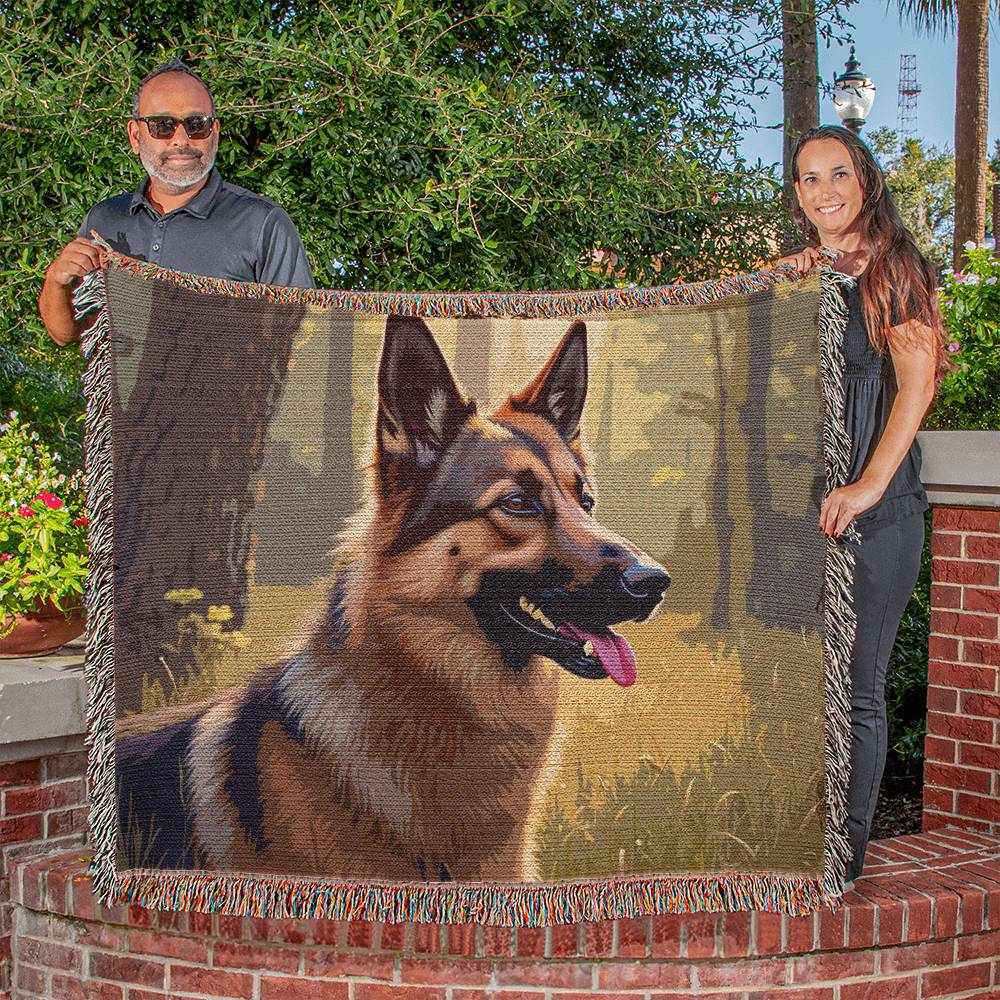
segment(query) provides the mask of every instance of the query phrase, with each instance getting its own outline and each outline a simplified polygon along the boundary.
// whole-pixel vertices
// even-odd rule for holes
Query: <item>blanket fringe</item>
[[[844,878],[853,853],[847,835],[847,802],[851,755],[850,660],[857,625],[852,596],[855,556],[849,545],[860,540],[853,522],[840,539],[828,538],[823,589],[824,694],[827,821],[825,825],[823,894],[826,905],[836,906],[842,898]],[[824,449],[826,469],[826,494],[844,483],[850,463],[851,439],[844,421],[845,396],[843,338],[848,319],[847,303],[840,289],[853,280],[828,266],[821,266],[820,317],[819,321],[824,409]]]
[[[652,877],[624,880],[607,879],[540,885],[452,885],[348,883],[268,879],[240,876],[170,875],[129,872],[119,877],[120,901],[154,909],[212,911],[262,917],[447,923],[472,922],[493,925],[533,927],[664,913],[717,912],[760,910],[801,915],[817,910],[824,896],[819,879],[763,874],[735,873],[678,877]]]

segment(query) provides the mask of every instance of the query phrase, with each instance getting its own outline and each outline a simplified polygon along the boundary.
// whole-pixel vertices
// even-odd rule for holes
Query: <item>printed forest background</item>
[[[817,522],[822,483],[816,331],[817,281],[812,279],[712,305],[588,318],[589,377],[583,432],[594,463],[598,519],[633,541],[668,569],[673,579],[657,618],[620,627],[637,652],[638,681],[628,689],[565,675],[559,683],[565,732],[536,801],[534,854],[541,877],[731,868],[815,872],[822,866],[823,790],[822,660],[818,605],[823,549]],[[115,387],[117,600],[134,611],[121,619],[115,647],[120,727],[130,732],[157,727],[160,707],[197,706],[294,649],[296,629],[326,603],[331,551],[345,522],[362,504],[372,452],[376,376],[385,320],[303,306],[272,306],[259,315],[261,336],[252,338],[256,379],[248,377],[247,314],[239,301],[193,293],[163,281],[136,281],[114,270]],[[570,321],[432,319],[427,322],[466,393],[494,406],[529,382],[547,360]],[[168,393],[156,380],[166,357],[184,357]],[[175,346],[201,342],[211,329],[212,357]],[[150,581],[166,578],[169,584],[150,594]]]

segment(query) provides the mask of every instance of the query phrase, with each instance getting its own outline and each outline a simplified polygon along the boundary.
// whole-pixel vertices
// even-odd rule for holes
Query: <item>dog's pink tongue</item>
[[[588,640],[593,644],[594,652],[609,676],[620,686],[627,687],[635,682],[637,674],[637,665],[633,649],[626,638],[613,632],[605,636],[599,636],[583,631],[570,622],[559,626],[557,630],[584,642]]]

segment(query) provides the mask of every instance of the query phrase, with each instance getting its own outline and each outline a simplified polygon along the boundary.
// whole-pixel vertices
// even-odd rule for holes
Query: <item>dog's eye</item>
[[[582,494],[581,499],[581,505],[588,515],[592,511],[595,503],[594,498],[588,494]]]
[[[513,493],[503,498],[499,505],[506,512],[518,515],[525,515],[532,516],[543,513],[543,508],[539,499],[527,497],[521,493]]]

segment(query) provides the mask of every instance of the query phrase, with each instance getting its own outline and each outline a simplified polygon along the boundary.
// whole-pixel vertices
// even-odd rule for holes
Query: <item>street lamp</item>
[[[856,60],[854,47],[852,45],[844,74],[834,77],[834,86],[833,99],[835,110],[845,126],[857,134],[861,129],[872,108],[876,89],[874,83],[860,68],[860,63]]]

